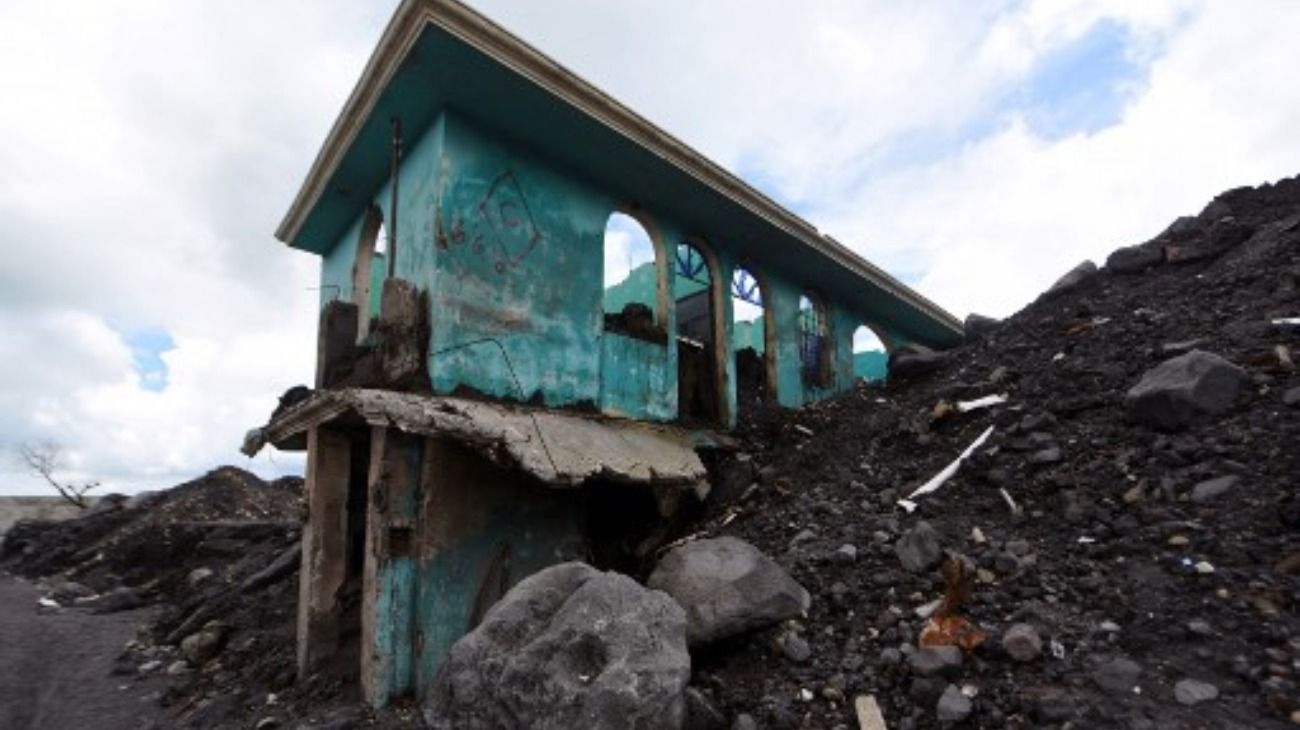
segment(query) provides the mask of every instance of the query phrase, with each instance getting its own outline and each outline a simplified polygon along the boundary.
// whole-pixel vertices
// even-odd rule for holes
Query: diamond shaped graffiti
[[[499,274],[517,266],[530,254],[543,239],[543,235],[536,223],[526,197],[513,171],[506,171],[494,179],[486,192],[474,208],[473,232],[470,241],[475,254],[490,254],[494,260],[493,266]],[[460,243],[465,239],[463,228],[458,222],[453,233],[453,241]]]

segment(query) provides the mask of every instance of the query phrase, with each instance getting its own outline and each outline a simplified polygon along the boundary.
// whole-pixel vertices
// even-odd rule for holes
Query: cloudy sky
[[[1150,237],[1178,214],[1193,213],[1221,189],[1300,173],[1300,4],[1289,0],[1079,0],[1004,2],[593,0],[474,0],[474,6],[956,313],[1010,314],[1077,262]],[[221,463],[238,463],[268,476],[301,468],[294,455],[270,454],[250,463],[236,452],[244,430],[264,420],[284,387],[310,381],[313,370],[317,260],[274,242],[273,232],[396,3],[319,0],[121,0],[98,2],[0,0],[0,358],[8,365],[0,393],[0,494],[41,490],[7,455],[15,443],[52,439],[63,445],[67,478],[98,479],[120,492],[169,485]]]

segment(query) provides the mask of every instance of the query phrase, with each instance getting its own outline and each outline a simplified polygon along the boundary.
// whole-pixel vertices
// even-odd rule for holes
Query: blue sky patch
[[[140,379],[140,387],[146,391],[161,392],[167,388],[169,375],[167,366],[161,355],[177,346],[167,331],[160,329],[144,329],[123,334],[123,340],[131,348],[134,367]]]
[[[1056,51],[1044,59],[1011,99],[1011,105],[1021,111],[1033,132],[1049,140],[1056,140],[1078,133],[1091,134],[1120,122],[1125,105],[1139,89],[1149,68],[1149,64],[1141,63],[1130,51],[1132,37],[1127,27],[1115,21],[1105,20],[1097,23],[1075,42]]]

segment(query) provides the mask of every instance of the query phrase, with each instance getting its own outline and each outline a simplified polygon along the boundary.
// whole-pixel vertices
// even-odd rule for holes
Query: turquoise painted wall
[[[637,267],[628,279],[606,292],[603,288],[604,230],[610,214],[621,207],[620,201],[460,115],[447,112],[420,138],[408,143],[401,171],[396,272],[430,293],[432,327],[429,369],[435,392],[448,393],[465,384],[488,396],[527,400],[538,396],[551,407],[592,404],[607,413],[652,420],[669,420],[677,416],[676,342],[654,343],[604,331],[603,312],[628,301],[657,302],[657,275],[652,266]],[[774,390],[781,406],[798,406],[850,388],[858,372],[850,341],[859,319],[827,303],[835,360],[833,381],[825,388],[811,388],[802,381],[798,342],[798,298],[807,285],[782,279],[779,272],[757,271],[764,282],[765,317],[772,318],[779,340],[770,356],[776,376]],[[359,218],[323,258],[321,301],[351,298],[351,269],[363,221]],[[691,232],[651,211],[645,211],[664,249],[668,291],[682,296],[701,287],[688,280],[677,281],[670,254]],[[732,298],[726,296],[722,318],[731,347],[764,347],[763,323],[732,323]],[[705,241],[717,263],[720,282],[728,282],[740,260],[729,241]],[[728,413],[734,413],[734,361],[723,364]],[[375,258],[372,312],[376,311],[386,264]],[[370,197],[385,214],[390,208],[387,184]],[[657,316],[667,332],[675,332],[675,313],[671,307]]]
[[[445,123],[440,118],[424,135],[407,145],[399,175],[399,185],[396,274],[427,290],[432,290],[436,251],[433,242],[436,184],[442,152]],[[365,214],[357,218],[339,240],[323,258],[321,286],[321,306],[333,299],[352,300],[352,270],[356,257],[358,240],[362,236]],[[387,274],[387,256],[377,255],[372,259],[371,314],[378,314],[383,280]],[[391,204],[390,184],[386,183],[371,195],[372,204],[388,218]],[[385,232],[392,222],[385,220]]]
[[[460,117],[447,116],[446,144],[440,172],[441,196],[437,211],[437,274],[432,301],[434,312],[430,367],[436,392],[448,392],[464,382],[493,397],[530,398],[539,392],[546,403],[556,406],[598,401],[601,366],[603,232],[613,201],[523,152],[489,138]],[[485,338],[493,341],[446,351]]]
[[[888,353],[878,350],[858,352],[853,355],[853,373],[859,378],[867,380],[878,380],[886,378]]]
[[[561,560],[581,543],[583,510],[573,494],[536,485],[519,486],[499,476],[486,476],[458,501],[455,517],[463,523],[457,528],[458,538],[443,544],[426,560],[419,561],[415,623],[424,640],[416,655],[415,684],[420,691],[431,686],[438,669],[454,643],[470,630],[471,614],[487,568],[501,555],[503,543],[509,547],[505,565],[510,585]]]
[[[751,348],[760,353],[765,352],[764,316],[760,316],[751,321],[734,322],[733,327],[733,335],[731,339],[731,348],[732,352],[747,348]]]

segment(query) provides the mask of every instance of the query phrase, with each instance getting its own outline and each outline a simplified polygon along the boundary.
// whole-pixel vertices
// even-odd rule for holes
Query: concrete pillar
[[[413,688],[413,660],[417,650],[414,622],[416,579],[413,556],[423,468],[423,438],[376,426],[372,431],[362,598],[361,681],[364,696],[372,706],[383,707],[394,697],[411,692]]]
[[[298,673],[300,678],[305,678],[335,654],[338,648],[340,615],[339,594],[346,577],[347,527],[346,503],[350,470],[350,443],[346,435],[324,426],[308,430],[308,455],[305,484],[308,516],[304,527],[297,627]]]

